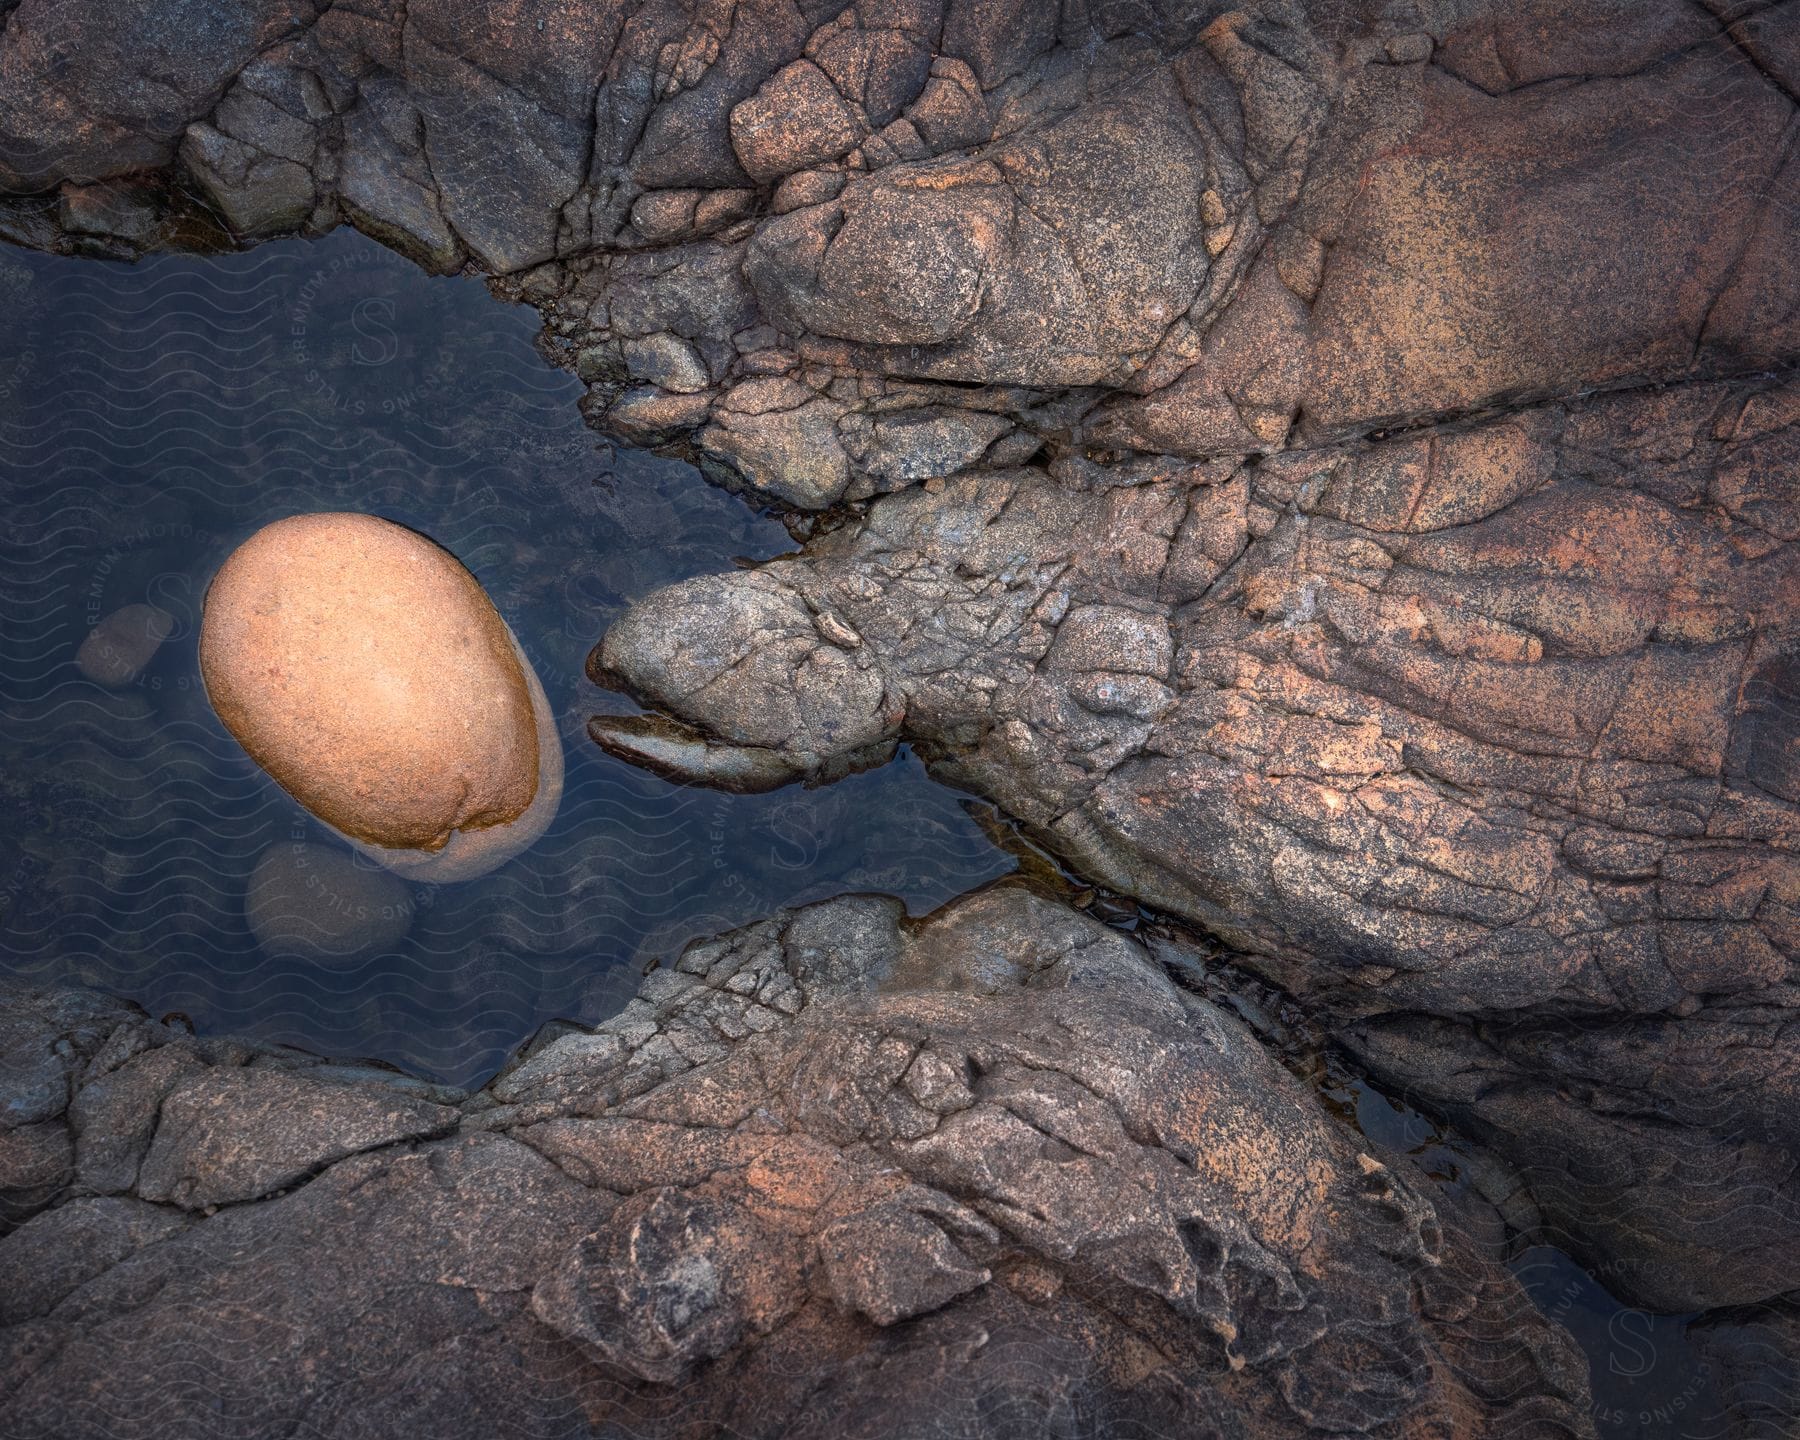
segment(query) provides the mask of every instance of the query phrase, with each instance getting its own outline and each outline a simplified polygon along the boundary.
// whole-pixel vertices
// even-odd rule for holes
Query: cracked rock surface
[[[0,11],[0,233],[24,244],[117,257],[353,224],[436,271],[472,266],[545,314],[547,348],[589,383],[589,418],[617,435],[694,454],[719,481],[805,516],[803,554],[651,595],[605,639],[594,664],[660,713],[595,725],[600,743],[669,774],[746,788],[829,779],[914,743],[944,777],[993,797],[1094,879],[1220,932],[1317,1013],[1368,1067],[1514,1162],[1555,1240],[1647,1307],[1752,1305],[1800,1289],[1795,956],[1800,953],[1800,491],[1800,117],[1800,3],[1756,0],[1120,0],[573,0],[285,5],[22,0]],[[68,1158],[56,1128],[21,1125],[9,1172],[43,1185]]]
[[[848,896],[692,945],[597,1030],[556,1029],[479,1094],[461,1098],[398,1076],[176,1031],[87,992],[14,989],[6,995],[5,1140],[44,1128],[59,1136],[62,1165],[4,1193],[19,1224],[0,1244],[0,1431],[9,1436],[410,1435],[767,1435],[1090,1435],[1138,1427],[1169,1435],[1577,1435],[1590,1433],[1582,1357],[1493,1260],[1468,1202],[1433,1195],[1404,1159],[1385,1164],[1270,1057],[1237,1019],[1176,986],[1136,941],[1024,888],[998,888],[911,923],[889,899]]]
[[[1386,439],[1238,462],[1154,460],[989,472],[885,497],[792,557],[647,597],[604,638],[599,665],[706,736],[806,775],[904,738],[933,759],[935,773],[990,795],[1105,884],[1210,926],[1291,991],[1335,1016],[1339,1036],[1390,1082],[1498,1147],[1523,1168],[1560,1242],[1622,1267],[1637,1298],[1672,1309],[1760,1300],[1800,1285],[1800,1198],[1793,1189],[1800,880],[1795,689],[1800,550],[1767,527],[1793,482],[1762,482],[1800,459],[1800,389],[1763,380],[1594,397]],[[595,733],[620,754],[641,748],[602,718]]]

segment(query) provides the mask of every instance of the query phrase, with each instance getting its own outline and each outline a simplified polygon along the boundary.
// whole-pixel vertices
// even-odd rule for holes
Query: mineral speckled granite
[[[1547,1236],[1600,1269],[1624,1299],[1665,1311],[1708,1310],[1724,1357],[1792,1340],[1781,1299],[1800,1289],[1800,989],[1800,192],[1800,4],[1743,0],[1272,0],[1226,5],[1143,0],[650,0],[646,3],[217,4],[191,0],[18,0],[0,23],[0,234],[40,247],[119,257],[353,224],[434,270],[472,267],[545,315],[545,349],[588,381],[587,414],[610,433],[696,455],[717,480],[792,513],[802,553],[645,596],[592,661],[658,713],[595,722],[599,742],[666,773],[746,788],[836,777],[912,743],[946,779],[988,794],[1092,878],[1220,933],[1309,1008],[1366,1066],[1518,1167]],[[577,1283],[620,1255],[604,1235],[533,1311],[588,1346],[624,1290]],[[651,1255],[680,1229],[729,1254],[739,1222],[693,1197],[693,1212],[642,1212]],[[1079,1326],[1055,1334],[1102,1391],[1135,1363],[1118,1342]],[[14,1129],[23,1174],[56,1170],[59,1140],[38,1122]],[[782,1282],[751,1266],[735,1282],[751,1316],[785,1315]],[[948,1246],[939,1288],[992,1266],[934,1219]],[[989,1283],[942,1312],[1003,1303]],[[870,1394],[836,1380],[812,1404]],[[488,1344],[444,1320],[444,1345]]]
[[[694,945],[599,1029],[556,1032],[467,1100],[394,1076],[187,1034],[84,991],[5,991],[6,1197],[16,1218],[60,1195],[0,1243],[0,1433],[18,1437],[638,1435],[851,1436],[1346,1435],[1568,1436],[1589,1433],[1583,1358],[1492,1257],[1494,1227],[1438,1198],[1402,1158],[1385,1164],[1270,1057],[1238,1019],[1175,986],[1139,943],[1021,887],[980,892],[924,922],[902,922],[896,901],[848,896]]]

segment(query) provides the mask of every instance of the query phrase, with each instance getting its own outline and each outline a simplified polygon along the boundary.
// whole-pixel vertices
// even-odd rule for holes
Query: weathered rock
[[[1760,12],[1710,19],[1687,0],[1585,0],[1530,21],[1502,2],[1420,7],[1411,20],[1383,9],[1262,0],[1216,19],[1192,6],[1081,6],[1063,16],[996,0],[879,14],[768,9],[753,26],[555,8],[542,28],[508,16],[467,23],[453,0],[401,13],[216,16],[207,0],[108,12],[108,45],[59,70],[56,34],[82,28],[93,0],[31,0],[0,35],[11,105],[0,117],[0,184],[24,197],[63,187],[51,229],[24,198],[10,228],[25,239],[126,254],[192,235],[184,195],[197,190],[239,240],[348,220],[437,271],[472,259],[545,307],[559,335],[625,346],[632,375],[678,393],[725,395],[770,373],[738,337],[773,324],[790,356],[806,356],[808,402],[713,426],[716,454],[785,504],[825,508],[842,496],[818,417],[875,416],[922,376],[958,383],[906,401],[1007,418],[1043,442],[1203,456],[1267,450],[1537,394],[1771,363],[1792,354],[1799,254],[1780,218],[1800,197],[1800,161],[1782,148],[1792,28]],[[651,424],[641,394],[618,415],[619,429],[665,441],[708,425],[708,409],[675,405]],[[698,308],[689,268],[724,260],[729,278]],[[675,358],[661,333],[702,350],[704,371]],[[161,217],[146,167],[165,166]],[[56,106],[27,98],[56,73]],[[171,33],[194,41],[166,57]]]
[[[136,1188],[140,1166],[155,1135],[163,1101],[177,1086],[204,1073],[207,1066],[195,1046],[178,1042],[152,1046],[147,1043],[106,1070],[87,1079],[69,1105],[69,1118],[76,1137],[76,1186],[83,1191],[98,1195],[121,1194]]]
[[[32,4],[9,7],[0,45],[0,186],[30,192],[52,189],[64,179],[101,179],[170,162],[184,128],[210,111],[237,72],[288,33],[317,19],[313,7],[271,3],[229,7],[189,0],[174,10],[150,0],[131,0],[110,12],[117,23],[78,45],[72,41],[93,13],[55,0],[32,0]]]
[[[7,1332],[15,1346],[37,1339],[36,1369],[19,1366],[8,1376],[7,1431],[17,1435],[250,1433],[304,1418],[321,1433],[345,1436],[476,1436],[525,1427],[536,1433],[568,1433],[578,1379],[524,1312],[522,1289],[610,1208],[607,1197],[584,1190],[517,1141],[479,1135],[346,1159],[282,1199],[230,1208],[128,1256],[79,1288],[47,1315]],[[206,1355],[205,1373],[174,1387],[170,1375],[189,1373],[196,1354]]]
[[[868,490],[895,490],[914,482],[956,474],[975,465],[993,444],[1014,428],[1006,418],[996,415],[973,415],[965,411],[933,408],[884,414],[873,418],[860,414],[847,416],[840,428],[840,442],[861,473],[869,478]],[[866,498],[866,493],[858,493],[851,498]]]
[[[387,872],[374,869],[331,847],[291,840],[271,847],[259,858],[250,876],[245,897],[245,916],[251,930],[267,953],[325,960],[350,960],[388,948],[401,941],[411,926],[415,908],[407,888]]]
[[[334,1160],[398,1141],[440,1135],[453,1126],[456,1114],[445,1107],[400,1096],[392,1090],[317,1081],[305,1074],[269,1070],[216,1068],[179,1084],[162,1100],[152,1144],[142,1164],[134,1191],[143,1198],[193,1209],[256,1198],[303,1179]]]
[[[893,757],[895,746],[880,741],[864,749],[828,757],[800,757],[783,750],[757,745],[718,743],[692,728],[659,716],[600,716],[590,719],[589,735],[612,755],[669,778],[705,784],[737,793],[752,794],[777,789],[798,781],[822,782],[886,763]]]
[[[85,1065],[133,1015],[131,1008],[89,992],[14,984],[6,988],[6,1003],[0,1007],[0,1223],[19,1223],[50,1203],[70,1179],[77,1155],[66,1115]]]
[[[234,232],[253,238],[296,230],[311,214],[317,198],[312,175],[302,162],[271,155],[253,145],[218,132],[202,122],[189,127],[179,152],[182,164]]]
[[[664,390],[679,394],[690,394],[707,389],[709,377],[703,362],[688,342],[665,331],[639,339],[628,339],[621,344],[621,356],[629,371]]]
[[[174,617],[157,606],[132,603],[103,618],[88,635],[77,652],[76,664],[83,675],[96,683],[115,688],[131,684],[140,676],[174,628]]]
[[[448,553],[414,532],[371,515],[299,515],[264,527],[232,553],[207,590],[199,657],[209,696],[220,717],[253,757],[310,812],[410,879],[460,880],[499,864],[534,841],[555,815],[563,781],[560,742],[540,684],[508,628],[471,575]]]
[[[730,724],[718,725],[716,715],[703,716],[709,732],[734,748],[761,750],[784,762],[789,776],[820,774],[831,760],[887,751],[873,748],[890,738],[896,715],[872,656],[829,633],[793,592],[778,584],[755,583],[722,591],[710,578],[692,582],[693,608],[680,616],[679,587],[665,593],[669,608],[657,610],[661,641],[647,624],[621,633],[620,642],[601,653],[597,675],[617,674],[633,685],[656,689],[666,670],[671,688],[690,676],[698,686],[726,673],[758,698],[753,706],[744,706]],[[680,767],[673,753],[661,768],[672,772]],[[617,731],[602,718],[596,721],[597,732]]]
[[[69,1104],[73,1080],[83,1062],[132,1012],[129,1006],[92,993],[64,989],[15,986],[9,990],[7,1006],[0,1010],[0,1129],[11,1129],[58,1118]]]
[[[757,498],[834,515],[802,558],[652,597],[608,637],[600,666],[676,719],[597,721],[603,744],[668,773],[741,786],[825,779],[914,742],[950,780],[988,793],[1098,880],[1227,933],[1386,1076],[1488,1140],[1531,1176],[1555,1237],[1658,1306],[1760,1300],[1800,1285],[1800,1203],[1792,1180],[1796,851],[1794,387],[1782,377],[1800,354],[1800,152],[1790,143],[1800,43],[1793,6],[1622,0],[1104,5],[958,0],[886,6],[741,5],[728,24],[676,4],[468,17],[458,3],[219,16],[207,0],[96,9],[99,0],[22,0],[0,34],[0,232],[43,247],[126,255],[194,239],[193,192],[242,240],[293,225],[355,224],[437,271],[474,261],[544,312],[552,346],[578,366],[595,423],[643,442],[681,446]],[[936,1360],[978,1367],[972,1333],[1016,1334],[989,1285],[964,1298]],[[1042,1352],[1085,1378],[1095,1334],[1068,1330]],[[68,55],[62,34],[106,36]]]
[[[0,1324],[14,1324],[48,1312],[82,1284],[104,1272],[141,1248],[179,1233],[190,1221],[181,1211],[130,1197],[79,1198],[40,1214],[0,1241]]]
[[[782,69],[752,97],[735,107],[731,114],[731,133],[735,153],[752,179],[761,182],[776,180],[791,172],[836,159],[852,150],[866,132],[830,78],[814,63],[802,59]]]
[[[1675,1308],[1759,1300],[1800,1285],[1800,1200],[1789,1173],[1800,1059],[1792,1040],[1800,832],[1792,677],[1800,556],[1775,518],[1793,433],[1794,385],[1759,381],[1546,405],[1480,422],[1243,464],[1157,461],[998,472],[886,497],[797,556],[647,597],[607,634],[596,665],[715,743],[769,749],[800,773],[823,774],[848,750],[911,741],[950,779],[988,793],[1107,884],[1215,928],[1293,992],[1325,1008],[1369,1065],[1504,1150],[1530,1176],[1561,1243],[1594,1260],[1630,1259],[1620,1283],[1642,1302]]]
[[[753,493],[801,509],[824,509],[842,497],[850,481],[850,470],[836,429],[846,407],[829,397],[818,396],[802,384],[782,377],[749,382],[732,393],[728,407],[715,412],[711,423],[700,433],[699,442],[708,456],[726,462]]]
[[[33,1267],[6,1307],[0,1392],[10,1435],[168,1435],[224,1425],[241,1434],[302,1421],[317,1434],[449,1437],[613,1427],[639,1434],[896,1435],[977,1406],[1000,1416],[984,1435],[1101,1434],[1150,1425],[1166,1435],[1589,1434],[1580,1357],[1402,1158],[1384,1164],[1271,1059],[1238,1021],[1173,985],[1137,942],[1021,888],[1001,888],[914,923],[888,899],[842,898],[692,946],[597,1031],[562,1031],[461,1107],[462,1135],[433,1139],[458,1112],[403,1099],[393,1088],[320,1078],[327,1066],[207,1064],[166,1098],[135,1198],[66,1201],[0,1245],[0,1265]],[[168,1376],[203,1353],[205,1378],[171,1387]]]
[[[5,1197],[5,1209],[14,1210],[21,1205],[32,1208],[50,1196],[69,1179],[73,1161],[73,1144],[67,1127],[57,1120],[0,1131],[0,1197]]]

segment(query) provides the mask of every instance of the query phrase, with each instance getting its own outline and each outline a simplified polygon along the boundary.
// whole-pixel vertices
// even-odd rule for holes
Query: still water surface
[[[583,387],[534,352],[535,313],[495,303],[478,280],[435,279],[346,230],[223,258],[157,258],[129,267],[0,251],[0,728],[0,949],[12,974],[92,984],[197,1023],[338,1055],[377,1058],[456,1084],[477,1084],[545,1018],[601,1019],[624,1001],[644,963],[693,937],[850,888],[892,891],[920,912],[1013,867],[955,795],[930,783],[912,758],[826,789],[741,798],[672,786],[608,758],[584,736],[587,716],[620,703],[584,679],[585,654],[629,599],[666,582],[792,548],[783,527],[706,484],[690,465],[603,445],[575,409]],[[244,920],[245,881],[268,847],[331,839],[253,765],[216,719],[199,685],[195,631],[209,575],[242,537],[281,515],[329,509],[366,510],[416,527],[453,551],[482,581],[534,662],[560,718],[569,789],[554,828],[529,854],[477,882],[412,889],[413,921],[405,939],[361,960],[330,965],[262,951]],[[173,614],[179,627],[137,684],[111,691],[82,678],[73,661],[90,627],[122,605],[148,601]]]

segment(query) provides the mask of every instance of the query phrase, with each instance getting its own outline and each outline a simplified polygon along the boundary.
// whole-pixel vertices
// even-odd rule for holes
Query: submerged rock
[[[29,1263],[38,1277],[1,1310],[0,1348],[32,1359],[0,1370],[9,1436],[127,1436],[280,1430],[398,1440],[515,1434],[751,1435],[850,1440],[937,1432],[945,1416],[989,1415],[983,1436],[1579,1436],[1591,1433],[1581,1356],[1491,1254],[1472,1208],[1433,1193],[1404,1157],[1378,1155],[1271,1058],[1238,1020],[1174,985],[1139,942],[1021,888],[1003,886],[911,923],[894,900],[846,896],[692,945],[605,1025],[557,1031],[459,1109],[406,1095],[402,1086],[276,1051],[169,1035],[126,1013],[93,1022],[64,992],[10,992],[4,1003],[70,1052],[83,1153],[121,1126],[138,1164],[108,1208],[72,1197],[0,1244],[0,1274]],[[172,1054],[147,1105],[127,1113],[88,1102],[89,1089]],[[172,1388],[168,1378],[204,1354],[204,1379]]]
[[[209,697],[225,725],[258,763],[311,813],[407,878],[439,882],[464,879],[493,868],[535,841],[554,816],[562,790],[562,756],[552,714],[534,671],[477,581],[452,555],[416,532],[367,514],[314,514],[276,521],[246,540],[220,568],[206,596],[200,644],[201,666]]]
[[[406,886],[388,872],[357,863],[351,856],[330,847],[295,841],[279,843],[264,852],[251,873],[245,897],[245,918],[263,949],[270,954],[326,960],[349,960],[388,949],[407,935],[416,911]]]
[[[91,631],[77,652],[76,665],[86,678],[99,684],[114,688],[129,685],[139,677],[174,630],[175,618],[160,607],[142,603],[127,605],[105,617]]]

